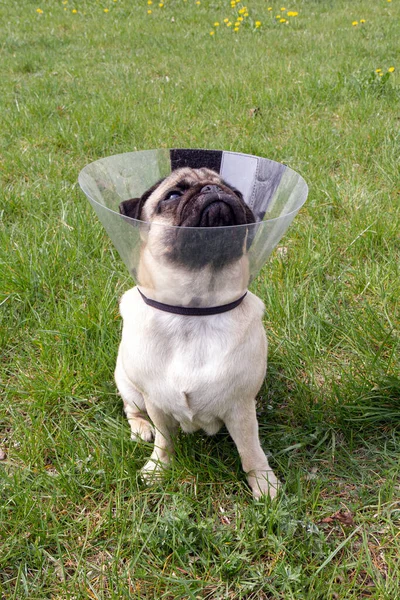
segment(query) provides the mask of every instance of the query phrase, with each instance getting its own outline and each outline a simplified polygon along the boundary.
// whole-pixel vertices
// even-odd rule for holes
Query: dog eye
[[[164,201],[173,200],[174,200],[179,197],[182,196],[182,192],[178,190],[173,190],[169,192],[164,199]]]

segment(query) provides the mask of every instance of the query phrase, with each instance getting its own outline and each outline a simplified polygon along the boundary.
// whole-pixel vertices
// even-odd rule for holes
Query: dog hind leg
[[[141,393],[136,389],[128,378],[124,370],[119,357],[118,356],[115,372],[115,380],[119,393],[123,400],[124,410],[131,428],[131,439],[134,441],[142,440],[150,443],[154,437],[154,429],[151,423],[145,418],[147,413],[144,399]]]

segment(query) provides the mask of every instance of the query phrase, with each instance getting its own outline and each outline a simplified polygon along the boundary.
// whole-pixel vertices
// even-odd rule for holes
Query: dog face
[[[169,176],[157,183],[140,197],[122,202],[120,206],[121,215],[147,222],[150,226],[145,237],[145,245],[156,260],[190,270],[198,270],[209,266],[215,270],[219,270],[241,258],[249,241],[247,225],[256,222],[253,213],[244,201],[241,193],[224,182],[215,171],[205,168],[199,169],[183,168],[172,172]],[[216,227],[228,228],[215,233]]]

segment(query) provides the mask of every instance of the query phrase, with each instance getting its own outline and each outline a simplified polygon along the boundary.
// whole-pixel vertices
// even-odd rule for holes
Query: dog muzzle
[[[308,188],[303,178],[287,166],[265,158],[232,152],[188,149],[157,149],[121,154],[100,159],[86,166],[79,175],[79,183],[144,297],[151,302],[194,311],[205,308],[215,308],[232,305],[244,297],[249,286],[285,233],[307,198]],[[243,206],[232,197],[210,184],[195,200],[199,206],[183,209],[180,218],[180,227],[146,222],[121,215],[118,209],[120,203],[130,198],[139,197],[158,181],[180,167],[202,168],[206,167],[218,173],[227,184],[240,191],[246,204],[253,212],[256,222],[248,224]]]

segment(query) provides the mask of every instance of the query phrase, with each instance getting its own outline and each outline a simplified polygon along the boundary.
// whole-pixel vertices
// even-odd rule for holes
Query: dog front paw
[[[163,462],[156,460],[150,459],[143,467],[140,472],[141,476],[145,482],[149,485],[154,482],[159,481],[162,477],[168,464],[167,462]]]
[[[247,479],[255,499],[259,499],[263,495],[269,495],[272,501],[276,497],[281,484],[271,469],[267,470],[262,470],[252,471],[247,474]]]

